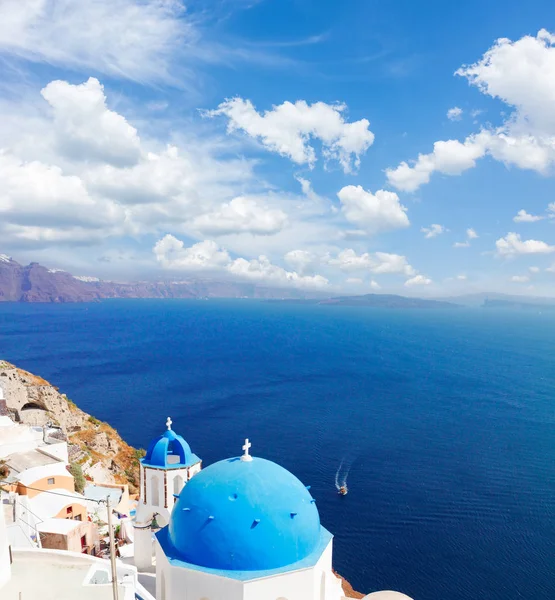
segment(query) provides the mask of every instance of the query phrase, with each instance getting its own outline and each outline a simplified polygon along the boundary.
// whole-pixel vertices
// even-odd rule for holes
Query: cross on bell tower
[[[253,460],[252,456],[249,453],[249,449],[251,448],[252,444],[250,443],[248,437],[246,440],[245,438],[245,443],[242,447],[243,451],[244,449],[244,453],[241,457],[242,462],[249,462]]]
[[[173,422],[172,423],[171,417],[167,417],[166,426],[168,430],[171,430],[171,426]]]

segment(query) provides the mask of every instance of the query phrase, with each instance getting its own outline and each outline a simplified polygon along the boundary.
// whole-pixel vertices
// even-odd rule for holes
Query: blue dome
[[[309,556],[319,546],[321,530],[319,515],[314,502],[306,487],[289,471],[268,460],[255,458],[248,462],[234,457],[211,465],[193,477],[183,489],[173,510],[169,525],[169,541],[180,560],[199,566],[221,570],[244,571],[269,570],[288,566]]]
[[[141,461],[144,466],[148,466],[160,468],[177,468],[188,467],[200,462],[199,457],[193,454],[188,443],[171,429],[171,421],[168,417],[167,431],[151,442],[145,456]]]

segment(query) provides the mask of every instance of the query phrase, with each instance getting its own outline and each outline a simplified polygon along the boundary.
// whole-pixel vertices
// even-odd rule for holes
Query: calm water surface
[[[419,600],[555,600],[555,314],[461,309],[452,311],[403,311],[340,307],[319,307],[248,301],[153,301],[143,300],[81,305],[0,305],[0,356],[49,379],[85,410],[114,425],[131,444],[143,447],[162,430],[168,414],[205,464],[240,453],[244,437],[251,438],[254,454],[278,461],[312,487],[323,522],[335,535],[335,567],[363,592],[395,588]],[[338,498],[333,480],[339,466],[348,473],[349,497]]]

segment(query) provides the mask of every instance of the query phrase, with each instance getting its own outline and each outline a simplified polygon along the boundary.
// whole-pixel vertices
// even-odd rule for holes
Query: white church
[[[141,465],[141,489],[135,524],[135,564],[140,572],[151,568],[155,557],[157,600],[344,600],[340,579],[332,571],[333,535],[321,525],[318,510],[308,488],[279,464],[250,455],[251,444],[246,439],[242,456],[222,460],[205,468],[185,440],[171,429],[172,421],[168,418],[164,433],[151,442]],[[377,592],[365,597],[369,600],[410,600],[407,596],[393,592]],[[153,539],[152,531],[159,528]]]

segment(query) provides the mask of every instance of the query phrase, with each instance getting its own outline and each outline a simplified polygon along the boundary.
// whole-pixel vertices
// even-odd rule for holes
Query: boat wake
[[[339,491],[343,488],[347,488],[347,480],[352,464],[353,460],[347,460],[343,458],[336,472],[335,477],[335,485],[337,490]]]

